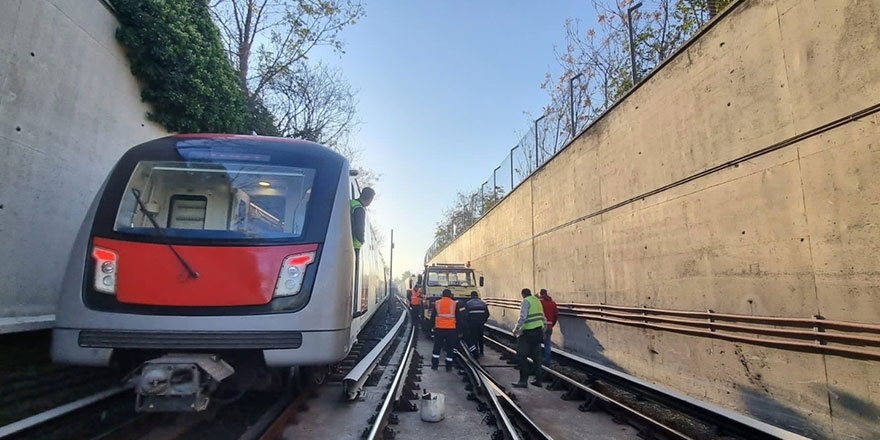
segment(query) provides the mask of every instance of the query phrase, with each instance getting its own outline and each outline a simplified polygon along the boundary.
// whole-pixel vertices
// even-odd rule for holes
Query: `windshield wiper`
[[[146,215],[152,225],[157,231],[163,240],[187,271],[192,278],[198,278],[199,274],[193,269],[177,251],[156,221],[152,214],[147,209],[140,197],[140,191],[133,187],[131,190],[142,213]]]

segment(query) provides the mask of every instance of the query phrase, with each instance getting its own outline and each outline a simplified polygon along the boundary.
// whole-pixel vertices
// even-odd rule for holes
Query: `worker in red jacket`
[[[558,321],[558,314],[557,305],[550,295],[548,294],[546,289],[540,289],[539,298],[543,308],[545,319],[544,346],[544,362],[549,364],[551,356],[551,338],[553,330]]]

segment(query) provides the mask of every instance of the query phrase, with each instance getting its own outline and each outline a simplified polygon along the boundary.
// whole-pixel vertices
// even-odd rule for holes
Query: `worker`
[[[370,205],[375,195],[375,191],[371,187],[366,187],[360,193],[359,198],[350,201],[351,222],[353,246],[355,254],[354,291],[356,294],[359,290],[360,258],[360,249],[365,241],[366,219],[366,215],[365,208]],[[363,313],[359,310],[360,305],[354,302],[354,314],[358,315]]]
[[[452,292],[448,289],[443,289],[441,298],[434,302],[434,306],[432,310],[432,315],[434,323],[434,343],[432,357],[432,369],[437,370],[439,363],[441,348],[444,348],[446,352],[445,365],[446,371],[451,371],[453,362],[453,352],[454,348],[457,344],[456,315],[456,303],[453,298]]]
[[[375,191],[369,187],[365,187],[360,193],[359,198],[350,201],[351,213],[351,220],[353,240],[353,245],[356,252],[359,251],[365,240],[366,218],[365,208],[370,205],[375,195]]]
[[[557,305],[550,295],[548,293],[546,289],[540,289],[539,298],[542,305],[543,311],[545,318],[544,345],[544,363],[549,363],[551,359],[551,337],[558,320],[558,312]]]
[[[542,361],[541,344],[543,340],[543,332],[545,319],[541,302],[538,298],[532,295],[530,289],[526,288],[521,290],[522,300],[519,320],[513,330],[513,334],[517,339],[517,348],[516,355],[519,365],[520,382],[513,382],[513,387],[524,388],[528,387],[529,367],[528,357],[534,361],[536,379],[530,383],[535,386],[541,386],[542,372]]]
[[[413,289],[407,291],[407,296],[410,306],[414,328],[418,330],[421,322],[421,318],[423,314],[422,298],[421,291],[417,284]]]
[[[479,295],[477,291],[472,291],[470,294],[471,299],[467,300],[466,307],[468,313],[469,329],[469,339],[468,337],[469,350],[474,357],[479,358],[484,354],[483,338],[484,326],[490,316],[487,304],[478,298]]]

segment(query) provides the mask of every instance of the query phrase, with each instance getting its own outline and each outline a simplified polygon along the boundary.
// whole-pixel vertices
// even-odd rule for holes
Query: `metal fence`
[[[534,121],[517,144],[492,171],[476,191],[470,195],[470,202],[466,208],[454,214],[447,225],[441,225],[438,229],[438,235],[426,253],[424,262],[429,261],[456,237],[474,223],[520,184],[564,146],[581,127],[572,127],[569,121],[577,121],[576,106],[570,106],[571,113],[559,112],[549,112]]]
[[[460,234],[465,231],[552,157],[604,110],[612,106],[614,102],[605,102],[600,109],[584,107],[590,92],[583,87],[586,80],[582,72],[567,78],[567,86],[555,98],[555,107],[533,121],[519,141],[496,167],[475,192],[468,195],[469,201],[463,204],[460,200],[447,223],[438,225],[436,237],[423,259],[427,263]],[[665,61],[640,59],[636,62],[638,44],[633,41],[633,11],[642,7],[642,1],[627,8],[630,50],[632,74],[628,84],[637,84],[641,77]],[[728,5],[732,0],[710,0],[708,4],[704,4],[698,9],[697,26],[689,29],[696,34],[718,11],[718,7]],[[660,5],[670,6],[672,0],[643,0],[646,4],[644,9],[656,12]],[[636,66],[644,71],[637,72]]]

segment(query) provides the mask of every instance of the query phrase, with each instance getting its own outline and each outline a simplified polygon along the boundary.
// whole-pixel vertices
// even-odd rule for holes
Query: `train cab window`
[[[452,286],[475,286],[471,272],[467,271],[429,271],[427,286],[441,286],[445,287]]]
[[[301,237],[306,221],[307,209],[315,176],[315,169],[263,165],[205,162],[174,162],[140,161],[134,170],[121,201],[114,229],[119,232],[152,235],[157,233],[146,213],[150,214],[169,236],[187,236],[212,238]]]

